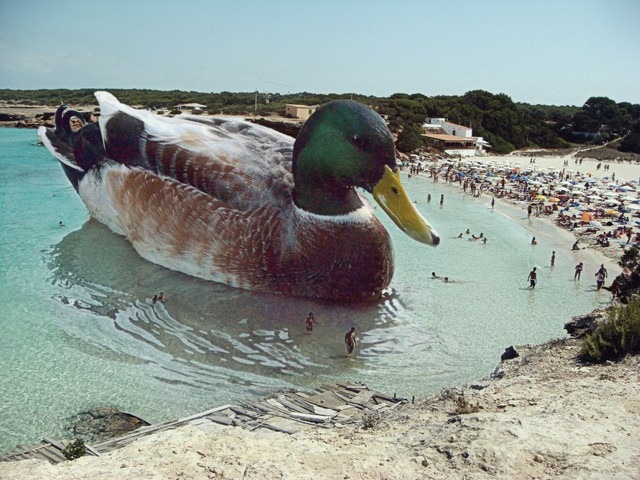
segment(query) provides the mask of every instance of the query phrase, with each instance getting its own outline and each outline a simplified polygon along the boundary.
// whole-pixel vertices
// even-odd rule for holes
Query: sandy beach
[[[519,357],[499,363],[491,375],[472,384],[453,388],[413,405],[408,404],[382,417],[372,429],[360,425],[329,429],[314,428],[291,435],[274,432],[250,432],[239,428],[222,426],[203,428],[189,425],[145,437],[128,446],[99,457],[87,457],[53,466],[42,459],[0,464],[0,479],[193,478],[228,479],[325,479],[511,478],[518,479],[549,478],[640,478],[640,357],[630,357],[619,363],[585,367],[575,360],[580,344],[575,338],[534,346],[516,346]],[[507,164],[513,168],[553,169],[596,179],[615,178],[618,185],[640,180],[640,165],[588,157],[588,152],[551,155],[530,151],[508,155],[475,158],[489,164]],[[529,201],[497,198],[496,209],[530,229],[533,235],[561,237],[569,245],[579,236],[582,246],[592,249],[612,273],[609,283],[621,269],[617,263],[625,247],[618,242],[609,247],[596,246],[595,236],[615,229],[617,225],[604,225],[597,232],[585,232],[556,227],[557,212],[523,219]],[[487,191],[477,200],[485,202],[493,195]],[[569,214],[582,213],[578,207],[570,207]],[[632,221],[633,233],[640,233],[640,228]],[[599,163],[609,165],[609,169],[597,168]],[[558,323],[568,322],[569,318],[557,318]]]

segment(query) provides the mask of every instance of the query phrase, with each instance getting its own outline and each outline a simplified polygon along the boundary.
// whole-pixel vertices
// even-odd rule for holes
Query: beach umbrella
[[[630,210],[640,210],[640,204],[630,204],[625,207],[629,209]]]
[[[547,200],[547,197],[544,195],[537,195],[535,198],[536,200],[543,201]]]
[[[594,215],[590,212],[586,211],[582,212],[581,221],[585,222],[589,222],[594,220],[595,219]]]
[[[597,201],[602,200],[600,196],[596,195],[588,195],[587,198],[591,200]]]
[[[556,197],[551,197],[550,199],[549,197],[549,202],[556,203],[560,202],[560,199]],[[640,208],[640,205],[639,206]]]
[[[605,215],[612,216],[616,216],[620,215],[620,212],[616,210],[610,209],[604,212]]]

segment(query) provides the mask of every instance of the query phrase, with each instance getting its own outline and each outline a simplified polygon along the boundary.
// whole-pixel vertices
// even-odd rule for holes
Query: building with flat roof
[[[286,104],[285,115],[286,117],[299,119],[304,120],[308,119],[316,110],[317,106],[313,106],[290,104]]]
[[[444,118],[429,118],[423,126],[423,131],[422,136],[427,144],[447,154],[457,156],[483,156],[491,145],[481,137],[474,137],[472,134],[472,128],[449,122]]]

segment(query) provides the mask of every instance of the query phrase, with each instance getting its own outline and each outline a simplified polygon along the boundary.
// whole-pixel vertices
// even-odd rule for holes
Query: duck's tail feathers
[[[55,116],[55,128],[40,127],[38,131],[39,138],[52,155],[60,161],[67,176],[76,189],[79,180],[85,172],[95,165],[103,162],[105,158],[103,144],[98,127],[94,124],[86,124],[83,114],[74,110],[68,110],[64,104],[57,109]],[[76,129],[72,128],[72,119],[77,119],[80,123]]]
[[[74,132],[71,127],[71,119],[75,117],[79,119],[84,126],[84,119],[80,113],[73,110],[67,110],[66,105],[62,105],[56,110],[55,117],[55,126],[53,130],[42,126],[38,128],[38,136],[49,152],[63,164],[73,169],[80,171],[84,171],[83,167],[77,164],[74,151],[70,140]]]

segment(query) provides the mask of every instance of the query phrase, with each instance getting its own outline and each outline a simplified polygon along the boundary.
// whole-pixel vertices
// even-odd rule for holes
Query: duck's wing
[[[135,109],[121,103],[112,95],[106,92],[96,92],[101,110],[99,124],[107,157],[121,163],[146,169],[194,187],[233,208],[246,211],[268,204],[283,206],[290,204],[293,179],[291,172],[291,158],[294,139],[271,129],[237,119],[227,118],[203,118],[195,116],[182,116],[171,118],[164,118],[145,111]]]

